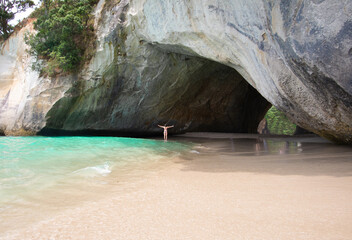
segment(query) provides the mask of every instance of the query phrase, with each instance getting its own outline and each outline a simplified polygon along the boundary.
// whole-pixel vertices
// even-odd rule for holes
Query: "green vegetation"
[[[34,2],[31,0],[0,0],[0,36],[1,38],[6,40],[9,36],[13,30],[15,28],[8,22],[14,19],[16,13],[22,12],[26,10],[28,8],[34,6]]]
[[[41,59],[47,60],[47,65],[41,70],[50,75],[54,75],[62,70],[65,72],[71,72],[78,68],[84,55],[85,51],[90,44],[94,34],[94,30],[91,21],[91,13],[98,0],[43,0],[43,5],[32,15],[37,16],[37,21],[33,24],[37,31],[36,35],[27,36],[26,40],[27,44],[31,46],[31,53]]]
[[[273,106],[272,106],[266,114],[265,117],[267,124],[268,129],[271,134],[288,135],[293,135],[296,129],[296,125],[290,122],[286,116],[281,112]]]

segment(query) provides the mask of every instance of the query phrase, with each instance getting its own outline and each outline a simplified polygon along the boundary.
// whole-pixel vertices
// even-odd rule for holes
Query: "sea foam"
[[[76,174],[85,176],[89,177],[100,176],[106,176],[110,174],[111,172],[111,168],[109,164],[110,163],[105,163],[102,165],[100,165],[88,167],[74,171],[73,173]]]

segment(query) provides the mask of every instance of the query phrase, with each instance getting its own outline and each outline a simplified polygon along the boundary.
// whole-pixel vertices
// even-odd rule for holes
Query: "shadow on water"
[[[223,138],[219,139],[209,138],[189,138],[192,142],[196,144],[195,151],[185,155],[183,159],[184,171],[224,172],[248,172],[258,174],[293,175],[312,176],[330,176],[339,177],[352,176],[352,148],[348,146],[335,145],[318,137],[262,138],[259,137],[255,138]]]

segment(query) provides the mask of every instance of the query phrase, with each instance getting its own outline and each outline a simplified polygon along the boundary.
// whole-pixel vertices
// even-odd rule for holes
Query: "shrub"
[[[267,120],[267,125],[270,133],[272,134],[289,135],[293,135],[296,129],[296,125],[290,122],[286,116],[281,112],[273,106],[268,110],[268,111],[265,116],[266,122]]]
[[[89,21],[93,7],[96,4],[97,0],[53,0],[49,1],[45,1],[39,12],[37,20],[34,24],[34,28],[38,31],[35,35],[26,36],[26,42],[31,48],[30,52],[38,58],[45,59],[47,60],[47,65],[43,70],[50,75],[55,74],[55,69],[59,68],[65,72],[71,72],[77,68],[81,62],[88,41],[94,35],[92,26],[89,23]]]

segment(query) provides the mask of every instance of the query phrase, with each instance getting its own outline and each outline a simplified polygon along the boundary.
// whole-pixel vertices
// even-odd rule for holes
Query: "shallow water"
[[[109,175],[117,175],[130,174],[140,167],[175,157],[190,149],[191,145],[175,142],[167,142],[155,140],[127,138],[101,137],[0,137],[0,218],[2,213],[6,212],[8,217],[18,209],[22,207],[30,208],[36,206],[40,201],[42,205],[52,194],[59,193],[62,201],[66,199],[65,192],[74,192],[81,197],[87,192],[104,184],[109,184]]]

